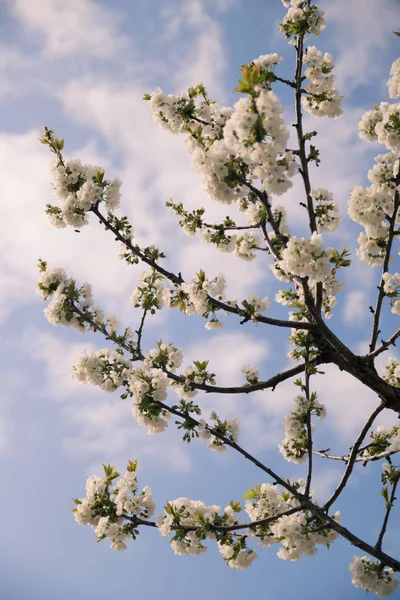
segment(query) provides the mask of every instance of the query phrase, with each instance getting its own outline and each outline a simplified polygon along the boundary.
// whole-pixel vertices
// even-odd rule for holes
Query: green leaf
[[[138,463],[138,459],[134,460],[136,461],[128,461],[127,471],[130,472],[135,472],[137,468]]]
[[[255,491],[251,488],[250,488],[248,492],[242,496],[245,499],[253,499],[257,498],[257,495]]]

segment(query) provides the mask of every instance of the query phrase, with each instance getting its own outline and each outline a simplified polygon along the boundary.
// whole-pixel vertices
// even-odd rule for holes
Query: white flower
[[[400,58],[393,62],[390,72],[390,77],[387,83],[390,98],[395,98],[400,97]]]
[[[350,564],[350,571],[352,575],[352,582],[356,588],[362,588],[367,592],[374,591],[380,598],[388,596],[395,592],[399,583],[395,578],[395,574],[393,569],[387,567],[383,568],[379,563],[375,563],[367,556],[362,557],[354,555],[354,562]]]

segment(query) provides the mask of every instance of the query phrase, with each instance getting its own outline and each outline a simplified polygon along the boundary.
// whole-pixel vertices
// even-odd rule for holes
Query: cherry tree
[[[191,279],[165,268],[165,254],[154,245],[143,247],[136,242],[130,221],[118,213],[121,180],[107,178],[104,169],[63,157],[64,142],[46,126],[41,140],[54,153],[53,184],[57,204],[46,206],[50,221],[57,228],[71,227],[78,231],[94,219],[121,244],[120,258],[130,266],[144,263],[146,270],[140,275],[130,301],[143,314],[135,329],[121,327],[117,317],[108,316],[94,303],[90,283],[80,284],[62,270],[39,260],[40,276],[36,291],[49,302],[44,313],[50,323],[74,328],[79,332],[98,332],[114,347],[81,354],[72,373],[77,382],[99,386],[105,393],[119,391],[123,399],[132,398],[132,417],[151,434],[162,434],[172,419],[187,443],[199,437],[214,451],[234,450],[260,469],[260,482],[244,494],[244,508],[239,500],[232,501],[223,509],[186,498],[171,499],[154,521],[155,506],[150,487],[138,488],[137,461],[129,461],[123,476],[112,465],[104,465],[104,475],[88,477],[85,498],[76,499],[74,512],[77,523],[92,526],[98,540],[108,539],[113,550],[124,550],[143,528],[157,528],[162,536],[169,536],[172,549],[179,555],[204,554],[207,540],[215,541],[228,567],[247,569],[257,556],[256,548],[276,545],[279,558],[292,561],[315,554],[318,546],[328,546],[341,536],[360,551],[350,566],[353,585],[383,597],[394,593],[398,585],[395,572],[400,570],[400,561],[382,550],[400,476],[395,454],[400,450],[400,427],[373,427],[384,408],[400,415],[400,363],[392,357],[380,374],[374,363],[400,336],[400,329],[380,338],[383,311],[400,314],[400,275],[391,267],[400,230],[400,104],[383,102],[363,115],[358,125],[360,137],[367,142],[379,142],[386,150],[368,171],[369,187],[356,186],[349,196],[348,217],[361,226],[356,258],[381,271],[375,306],[370,308],[372,324],[368,353],[360,356],[351,350],[327,323],[333,315],[337,294],[342,290],[341,271],[352,267],[348,249],[329,247],[329,234],[340,226],[342,217],[330,190],[313,187],[310,166],[320,162],[319,150],[312,142],[318,132],[303,130],[303,111],[316,118],[339,119],[343,97],[335,87],[334,58],[308,42],[308,36],[319,36],[325,27],[323,11],[310,0],[282,0],[287,10],[279,29],[292,46],[296,61],[292,80],[279,76],[282,58],[275,54],[262,55],[243,67],[237,90],[241,97],[232,107],[222,106],[210,98],[203,84],[190,88],[187,93],[165,95],[159,88],[146,95],[155,123],[173,135],[182,135],[209,199],[238,208],[238,220],[228,217],[218,224],[209,221],[205,207],[187,211],[182,203],[167,202],[184,232],[244,261],[264,261],[282,286],[274,300],[288,309],[287,319],[275,318],[271,300],[253,293],[240,300],[230,298],[225,277],[200,271]],[[166,307],[202,317],[211,336],[223,327],[225,316],[231,316],[239,325],[280,328],[288,331],[294,367],[261,379],[256,368],[246,363],[242,368],[243,386],[219,386],[207,360],[195,360],[183,371],[183,350],[161,340],[144,349],[143,334],[147,320]],[[239,420],[225,418],[213,410],[208,417],[195,399],[200,390],[209,394],[247,394],[274,388],[288,379],[296,386],[291,412],[284,417],[280,451],[288,462],[306,465],[305,477],[290,481],[239,444]],[[365,423],[348,452],[332,454],[327,450],[316,450],[313,443],[314,422],[326,417],[326,411],[313,386],[316,377],[323,377],[323,365],[333,364],[376,394],[376,409],[365,415]],[[357,467],[382,460],[383,519],[377,541],[359,538],[341,518],[337,503]],[[341,461],[344,470],[333,494],[322,505],[313,499],[313,467],[316,460]],[[301,202],[310,232],[304,238],[289,229],[286,209],[275,199],[292,188],[294,176],[302,180],[304,195]],[[296,139],[292,141],[279,98],[272,89],[284,85],[293,93]],[[400,98],[400,58],[391,67],[388,88],[390,99]]]

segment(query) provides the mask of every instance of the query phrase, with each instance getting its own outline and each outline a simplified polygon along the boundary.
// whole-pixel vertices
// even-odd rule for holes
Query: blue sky
[[[128,268],[118,260],[119,246],[94,222],[80,233],[52,229],[44,213],[45,204],[52,201],[50,155],[37,141],[44,123],[66,141],[66,154],[105,167],[109,178],[119,175],[123,181],[123,212],[130,217],[140,244],[157,243],[167,254],[167,264],[190,279],[201,266],[212,276],[225,271],[233,297],[244,297],[254,291],[273,297],[277,286],[262,259],[244,264],[184,236],[163,204],[171,198],[192,208],[205,204],[209,216],[226,216],[227,208],[207,201],[181,140],[157,129],[141,96],[159,85],[170,94],[203,81],[216,101],[229,105],[238,99],[233,91],[241,64],[273,51],[285,57],[281,74],[290,76],[293,69],[293,50],[276,29],[285,12],[279,0],[113,0],[0,0],[0,289],[0,314],[2,399],[0,403],[0,466],[3,480],[0,507],[3,516],[0,549],[0,596],[1,600],[109,599],[112,595],[152,600],[167,597],[175,600],[225,597],[237,600],[258,597],[268,600],[300,598],[335,600],[364,598],[366,594],[352,587],[348,567],[354,551],[345,540],[293,564],[277,559],[274,548],[259,551],[259,558],[245,573],[226,568],[213,544],[203,557],[177,557],[156,531],[143,532],[124,554],[111,551],[105,543],[97,545],[92,530],[74,524],[71,498],[83,496],[86,476],[100,472],[101,462],[111,462],[123,469],[126,459],[140,458],[139,484],[152,486],[159,513],[166,500],[184,496],[223,506],[265,478],[231,452],[215,455],[199,441],[185,447],[173,427],[160,436],[150,437],[131,419],[129,403],[72,381],[71,370],[78,353],[87,347],[104,348],[103,339],[51,327],[43,317],[43,302],[33,292],[38,256],[63,269],[79,280],[92,282],[96,301],[134,327],[140,314],[129,306],[129,298],[141,268]],[[356,125],[363,112],[388,97],[386,87],[390,64],[399,56],[400,40],[391,32],[400,26],[400,3],[395,0],[336,0],[321,2],[327,18],[327,31],[309,42],[335,55],[339,91],[345,96],[343,117],[335,121],[306,119],[307,126],[320,132],[316,140],[324,162],[312,174],[314,187],[328,187],[340,205],[345,225],[329,242],[355,250],[358,227],[346,218],[347,195],[355,185],[364,184],[374,155],[385,150],[358,140]],[[144,336],[148,349],[161,337],[185,349],[186,360],[209,358],[220,383],[241,383],[239,368],[244,362],[258,366],[263,378],[287,366],[288,334],[250,325],[240,327],[231,316],[222,332],[207,332],[201,319],[188,319],[171,310],[154,317]],[[276,447],[283,437],[282,418],[297,391],[289,381],[276,389],[250,397],[201,397],[202,407],[241,419],[241,443],[267,463],[292,478],[304,476],[304,469],[284,462]],[[325,379],[315,383],[322,401],[327,405],[328,419],[317,430],[316,443],[342,454],[364,421],[366,408],[377,404],[373,394],[328,366]],[[369,310],[376,283],[376,273],[354,257],[353,270],[342,275],[348,284],[340,298],[332,326],[356,351],[364,351],[371,324]],[[379,485],[379,466],[360,467],[338,505],[345,524],[370,541],[376,538],[383,509]],[[323,500],[334,488],[341,474],[340,465],[323,462],[315,470],[316,497]],[[301,232],[306,223],[298,207],[299,187],[297,183],[284,200]],[[394,513],[385,549],[399,557],[400,518]],[[292,99],[282,86],[275,91],[285,103],[290,124]],[[387,311],[383,330],[390,334],[397,324]],[[286,311],[276,304],[270,312],[283,317]],[[391,423],[389,412],[380,422]]]

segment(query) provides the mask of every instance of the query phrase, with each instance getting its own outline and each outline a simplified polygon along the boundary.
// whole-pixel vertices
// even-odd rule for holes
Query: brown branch
[[[342,492],[353,470],[359,450],[364,439],[376,418],[385,407],[384,403],[382,401],[370,416],[363,427],[352,448],[349,457],[349,459],[341,480],[335,491],[329,500],[324,504],[324,510],[328,510],[330,507],[336,500]]]
[[[277,385],[282,382],[303,372],[305,368],[305,364],[303,363],[279,373],[269,378],[268,380],[260,381],[254,384],[239,386],[215,386],[207,384],[197,384],[193,382],[190,385],[194,388],[208,393],[227,394],[246,394],[270,388],[274,391]],[[133,360],[144,360],[144,355],[139,347],[134,347],[129,343],[124,343],[104,327],[99,325],[86,313],[70,301],[69,306],[75,312],[84,320],[96,331],[103,334],[107,340],[110,340],[117,345],[125,350],[133,356]],[[178,383],[184,384],[186,377],[182,375],[178,375],[164,368],[163,370],[170,379]],[[316,365],[320,364],[320,361],[315,360],[310,364]],[[141,327],[143,327],[144,314],[138,332],[139,333]]]
[[[326,514],[326,508],[321,508],[315,504],[305,496],[299,493],[297,489],[278,475],[271,469],[262,463],[256,458],[250,454],[236,443],[222,435],[218,432],[211,428],[208,428],[210,433],[235,450],[261,470],[270,476],[274,481],[292,494],[300,503],[303,508],[309,510],[312,514],[346,539],[353,545],[363,550],[380,561],[383,565],[391,567],[395,570],[400,571],[400,561],[377,549],[361,539]],[[158,403],[161,407],[175,415],[180,417],[194,425],[199,425],[198,421],[192,417],[185,415],[178,410],[168,406],[163,403]]]
[[[255,521],[228,526],[210,524],[209,529],[216,532],[225,532],[236,531],[242,529],[251,529],[274,522],[282,517],[291,515],[301,511],[303,507],[293,507],[279,514]],[[156,522],[142,519],[134,515],[132,516],[124,514],[121,516],[131,521],[136,525],[142,525],[157,528]],[[194,531],[201,529],[201,525],[195,526],[175,524],[171,528],[171,530]]]
[[[387,458],[399,452],[398,450],[394,451],[386,451],[375,455],[365,456],[358,456],[354,462],[360,462],[365,463],[372,462],[383,459],[383,458]],[[323,451],[317,451],[313,450],[313,454],[321,457],[327,459],[338,461],[342,461],[347,463],[349,461],[350,455],[334,455],[328,454]]]
[[[398,191],[396,187],[394,198],[394,209],[389,221],[388,241],[387,241],[385,257],[382,271],[382,275],[388,271],[391,257],[391,252],[394,236],[394,232],[398,210],[400,205],[400,199]],[[378,289],[378,293],[376,305],[374,311],[373,324],[371,340],[369,347],[371,354],[375,349],[379,333],[379,326],[382,307],[385,294],[384,289],[384,282],[382,278]],[[396,184],[400,183],[400,180],[396,178]]]
[[[375,547],[377,550],[381,550],[384,536],[386,532],[388,522],[391,510],[394,504],[395,499],[396,488],[400,478],[400,470],[392,485],[392,489],[390,498],[388,503],[387,503],[385,515],[380,533]]]
[[[105,226],[109,230],[115,235],[116,239],[122,243],[133,253],[144,262],[153,268],[159,273],[176,285],[180,285],[185,282],[180,273],[177,275],[163,268],[156,262],[148,257],[137,247],[133,246],[129,240],[125,239],[118,229],[115,228],[99,210],[97,206],[93,206],[90,210],[94,213]],[[292,321],[288,321],[261,316],[257,317],[258,322],[279,327],[303,329],[312,329],[313,325],[308,323],[300,324]],[[239,316],[244,316],[245,312],[237,307],[232,306],[216,299],[208,295],[208,299],[214,307]]]
[[[382,345],[377,348],[372,352],[367,355],[366,354],[366,358],[375,358],[382,353],[388,349],[391,345],[395,345],[396,340],[400,337],[400,329],[399,329],[387,340],[386,341],[382,340]]]

